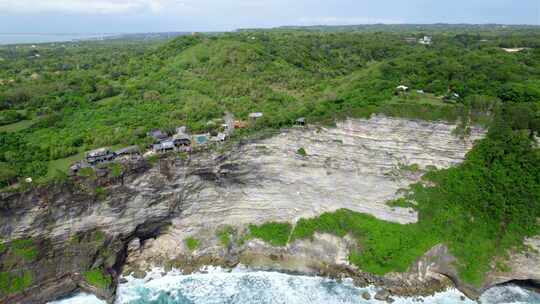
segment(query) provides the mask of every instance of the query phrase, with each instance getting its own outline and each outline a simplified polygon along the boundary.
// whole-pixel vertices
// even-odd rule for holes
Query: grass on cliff
[[[100,268],[98,269],[94,269],[87,271],[84,273],[84,277],[87,282],[93,286],[104,289],[109,287],[112,283],[112,280],[110,276],[101,269]]]
[[[251,237],[260,239],[274,246],[285,246],[287,245],[292,228],[291,224],[287,223],[282,223],[270,222],[259,226],[253,225],[248,226],[250,231],[249,236]]]
[[[194,251],[198,249],[200,245],[200,241],[199,240],[192,237],[190,237],[185,240],[185,243],[187,247],[190,251]]]
[[[370,215],[362,214],[347,210],[339,210],[333,213],[326,213],[316,218],[310,219],[301,219],[297,224],[292,234],[291,240],[311,238],[315,232],[329,233],[342,237],[349,233],[358,240],[361,251],[353,251],[349,258],[351,262],[367,272],[381,275],[393,271],[403,272],[420,256],[437,244],[438,238],[432,234],[421,225],[413,224],[404,225],[382,221]]]
[[[231,239],[234,233],[235,233],[234,228],[228,226],[218,231],[216,234],[219,239],[220,243],[225,247],[229,247],[229,246],[231,243]]]
[[[436,243],[446,244],[457,259],[456,266],[462,281],[479,287],[494,258],[505,255],[509,250],[521,246],[525,237],[537,235],[540,231],[538,219],[540,215],[540,152],[528,130],[523,130],[523,113],[516,116],[504,111],[491,128],[487,137],[478,143],[460,166],[444,170],[428,172],[423,178],[433,186],[426,186],[420,183],[412,186],[412,198],[418,203],[419,223],[404,225],[382,221],[371,216],[346,210],[340,210],[311,219],[300,219],[292,232],[291,240],[311,238],[315,232],[329,233],[342,237],[350,233],[358,242],[358,250],[351,252],[349,258],[351,262],[366,271],[377,274],[383,274],[394,271],[404,271]],[[254,229],[260,238],[272,244],[283,246],[287,243],[288,230],[269,229],[276,224],[267,224],[266,229]]]
[[[0,243],[0,254],[8,251],[8,257],[18,258],[22,258],[26,261],[33,261],[37,257],[38,253],[37,247],[32,239],[18,239],[12,241],[8,243]],[[0,260],[0,266],[2,263]]]
[[[7,272],[0,272],[0,295],[5,294],[5,295],[19,292],[27,288],[32,284],[33,278],[31,272],[26,271],[21,275],[17,275]]]

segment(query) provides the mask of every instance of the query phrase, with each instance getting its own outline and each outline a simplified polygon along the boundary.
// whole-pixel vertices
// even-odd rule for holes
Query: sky
[[[336,0],[147,0],[0,0],[0,33],[129,33],[179,31],[224,31],[242,28],[257,28],[287,25],[339,25],[387,23],[476,23],[525,24],[540,25],[540,0]]]

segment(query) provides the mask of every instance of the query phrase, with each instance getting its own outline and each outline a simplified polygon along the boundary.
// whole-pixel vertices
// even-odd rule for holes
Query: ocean
[[[17,44],[49,43],[56,42],[67,42],[79,40],[85,40],[98,39],[111,35],[99,34],[0,34],[0,45]]]
[[[210,269],[202,273],[183,275],[179,271],[174,271],[164,274],[158,268],[143,279],[137,279],[130,276],[126,278],[127,282],[119,286],[117,298],[115,304],[380,304],[385,303],[374,299],[377,287],[358,288],[353,285],[351,280],[345,280],[341,282],[325,278],[291,275],[274,272],[252,271],[246,269],[238,268],[231,272],[218,269]],[[481,304],[540,304],[540,294],[515,286],[510,285],[492,288],[481,297]],[[461,293],[453,288],[444,292],[428,297],[402,298],[395,298],[395,304],[474,304],[475,302],[463,298]],[[51,304],[107,304],[92,295],[81,293],[65,299],[48,303]],[[364,292],[369,292],[372,299],[367,301],[361,297]]]

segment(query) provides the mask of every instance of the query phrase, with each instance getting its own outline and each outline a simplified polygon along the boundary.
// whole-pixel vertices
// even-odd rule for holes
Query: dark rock
[[[369,301],[370,299],[371,301],[371,296],[369,292],[365,291],[366,292],[363,292],[361,296],[362,296],[362,298]]]
[[[387,290],[386,289],[382,289],[377,292],[374,297],[375,299],[380,301],[384,301],[388,303],[393,303],[394,301],[391,297],[391,293]]]

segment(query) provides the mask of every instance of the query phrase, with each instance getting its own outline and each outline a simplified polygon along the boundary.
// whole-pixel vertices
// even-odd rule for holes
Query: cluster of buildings
[[[222,127],[225,132],[220,132],[213,136],[209,133],[192,135],[188,134],[184,126],[176,128],[176,132],[172,137],[159,129],[153,130],[147,133],[148,136],[154,139],[154,143],[152,147],[152,151],[159,154],[170,152],[190,152],[193,146],[203,146],[211,142],[222,142],[226,140],[230,134],[230,128],[228,124],[223,124]]]
[[[84,160],[74,163],[70,168],[70,173],[74,174],[78,173],[81,169],[89,167],[93,167],[100,164],[107,163],[117,160],[124,159],[132,159],[136,157],[140,157],[141,152],[139,146],[130,146],[113,152],[110,148],[102,148],[94,150],[87,152]]]
[[[197,134],[192,135],[188,133],[186,127],[182,126],[175,129],[175,134],[172,135],[159,129],[155,129],[147,133],[147,136],[153,139],[152,149],[147,153],[162,154],[172,152],[191,152],[192,148],[205,146],[210,143],[217,143],[226,141],[235,129],[247,128],[250,124],[244,121],[234,120],[230,114],[231,117],[226,118],[224,123],[219,127],[220,132]],[[85,159],[74,164],[70,168],[70,173],[75,174],[85,167],[93,167],[100,164],[112,162],[118,160],[127,159],[127,160],[141,157],[141,152],[138,146],[132,146],[115,151],[107,148],[102,148],[90,151],[86,153]],[[258,112],[249,114],[249,118],[253,122],[263,117],[263,113]],[[296,125],[305,126],[306,121],[303,117],[296,120]]]

